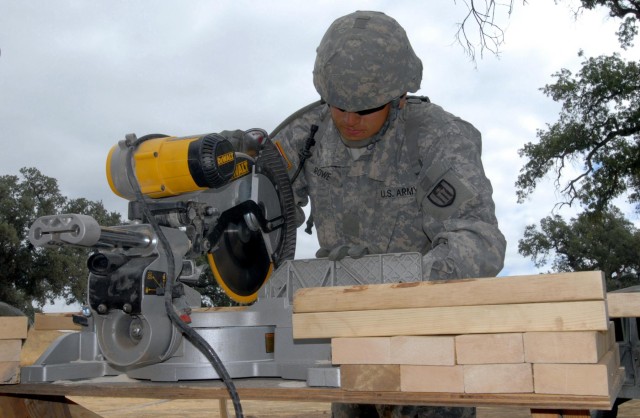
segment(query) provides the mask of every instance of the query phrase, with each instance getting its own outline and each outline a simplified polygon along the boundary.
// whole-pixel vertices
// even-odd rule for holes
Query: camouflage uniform
[[[470,124],[446,112],[434,104],[410,100],[380,140],[354,161],[330,118],[326,104],[310,110],[281,130],[274,139],[285,155],[290,174],[294,172],[299,162],[298,152],[302,147],[312,124],[325,126],[299,176],[293,185],[296,198],[302,206],[309,196],[320,247],[330,249],[340,245],[368,247],[370,253],[389,253],[415,251],[423,253],[423,280],[496,276],[503,266],[505,240],[497,225],[491,185],[484,173],[481,160],[481,140],[479,132]],[[413,139],[406,136],[406,123],[415,124]],[[416,147],[409,145],[410,141],[417,141]]]
[[[311,105],[278,127],[272,137],[285,159],[291,177],[300,164],[300,153],[313,125],[317,125],[316,144],[311,149],[303,169],[292,185],[298,205],[303,206],[310,200],[320,246],[325,250],[367,248],[369,253],[422,252],[423,280],[495,276],[502,268],[506,243],[497,223],[491,185],[484,172],[481,160],[481,135],[472,125],[446,112],[437,105],[410,98],[402,108],[402,95],[419,90],[423,65],[413,51],[404,30],[396,21],[379,12],[356,12],[336,20],[325,34],[318,48],[314,70],[314,84],[323,99],[332,106],[347,112],[358,112],[390,104],[388,117],[378,133],[362,141],[348,141],[341,137],[326,104]],[[474,417],[474,408],[333,404],[334,417]]]

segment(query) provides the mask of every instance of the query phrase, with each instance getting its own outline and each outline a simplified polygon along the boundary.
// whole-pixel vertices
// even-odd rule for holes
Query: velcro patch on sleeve
[[[421,208],[439,220],[444,220],[448,218],[465,202],[471,199],[475,194],[471,188],[461,179],[456,174],[453,170],[440,164],[428,170],[425,177],[420,183],[418,189],[418,201]]]

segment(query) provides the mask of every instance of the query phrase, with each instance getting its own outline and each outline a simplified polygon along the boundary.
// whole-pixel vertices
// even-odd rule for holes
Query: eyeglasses
[[[353,112],[348,112],[351,113],[355,113],[359,115],[360,116],[364,116],[372,114],[380,111],[386,107],[388,103],[386,103],[378,107],[359,111]],[[337,110],[341,112],[345,112],[346,110],[333,106],[330,106]]]

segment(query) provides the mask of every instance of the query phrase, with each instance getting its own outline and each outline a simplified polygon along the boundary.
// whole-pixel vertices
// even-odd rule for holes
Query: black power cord
[[[144,215],[148,220],[158,238],[162,250],[167,260],[167,276],[165,287],[164,303],[167,314],[174,325],[178,327],[189,341],[209,360],[224,383],[232,401],[237,418],[243,418],[241,403],[234,383],[216,352],[206,340],[180,318],[173,308],[172,296],[173,292],[175,261],[174,256],[170,249],[170,244],[150,210],[139,186],[133,165],[133,150],[146,140],[156,138],[158,135],[148,135],[138,139],[135,134],[127,134],[125,142],[127,146],[126,167],[128,180],[136,195],[136,199],[140,202]]]
[[[291,179],[291,183],[293,184],[300,173],[307,159],[310,158],[312,154],[310,150],[316,143],[315,136],[319,128],[318,125],[312,124],[310,128],[310,133],[306,140],[304,145],[302,149],[300,149],[299,154],[300,159],[299,164],[296,170]]]

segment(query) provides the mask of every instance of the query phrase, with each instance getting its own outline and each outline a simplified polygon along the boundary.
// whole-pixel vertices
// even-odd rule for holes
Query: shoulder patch
[[[441,179],[433,188],[431,192],[427,196],[430,202],[437,206],[442,208],[450,206],[453,204],[456,198],[456,188],[450,183],[446,179]]]

